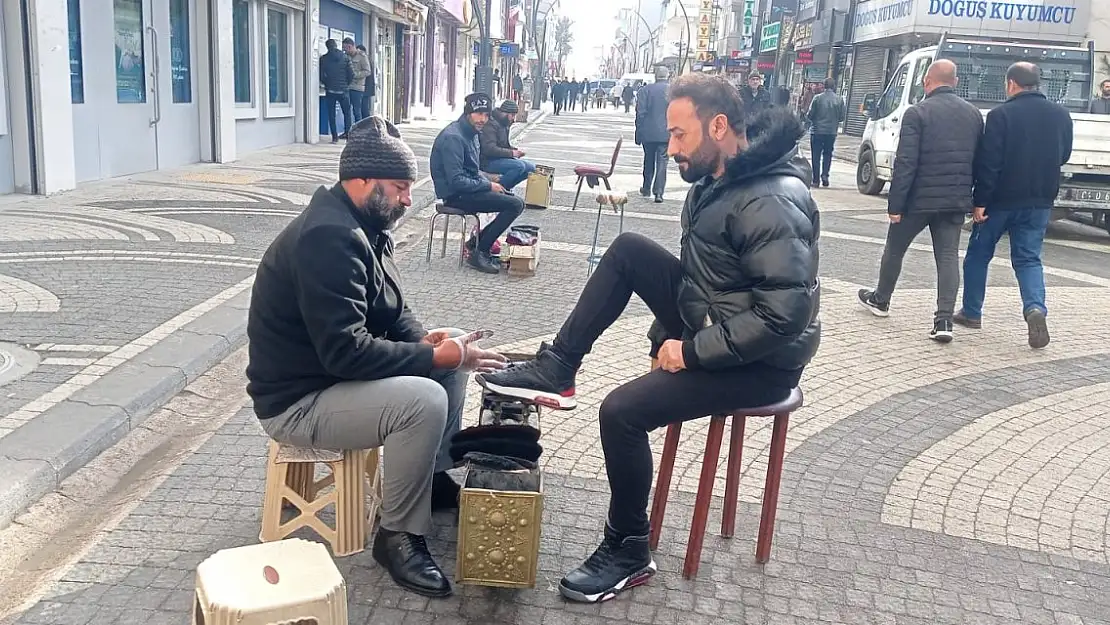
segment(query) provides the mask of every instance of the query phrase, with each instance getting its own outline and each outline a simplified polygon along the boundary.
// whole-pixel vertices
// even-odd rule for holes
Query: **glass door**
[[[146,35],[149,24],[151,0],[112,0],[109,11],[96,11],[90,3],[82,2],[82,16],[86,54],[91,58],[112,58],[113,72],[86,72],[86,101],[91,120],[98,128],[100,177],[105,178],[147,171],[157,168],[157,152],[154,126],[156,118],[155,95],[150,77],[153,55]],[[111,38],[91,36],[99,33],[111,33]]]
[[[151,122],[156,131],[157,153],[157,167],[165,168],[198,162],[200,158],[199,108],[197,102],[195,67],[196,0],[143,0],[151,14],[146,32],[150,47],[153,51],[149,72],[154,109]]]

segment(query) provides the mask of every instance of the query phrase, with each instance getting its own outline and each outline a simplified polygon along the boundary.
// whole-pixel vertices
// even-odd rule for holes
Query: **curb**
[[[27,508],[60,486],[61,482],[143,423],[149,416],[213,366],[247,343],[246,318],[251,293],[248,289],[214,308],[41,414],[0,440],[0,529],[6,527]],[[434,192],[422,194],[397,229],[435,202]],[[539,124],[547,115],[545,110],[511,136],[518,136]]]

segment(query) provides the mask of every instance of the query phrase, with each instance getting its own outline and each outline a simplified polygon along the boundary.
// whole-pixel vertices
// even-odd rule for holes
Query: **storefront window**
[[[83,72],[83,63],[81,39],[81,21],[79,0],[67,0],[68,8],[68,36],[71,91],[71,103],[84,103]]]
[[[169,0],[171,74],[173,103],[191,103],[191,68],[190,23],[189,4],[188,0]]]
[[[289,26],[289,16],[285,11],[269,8],[267,12],[267,47],[268,69],[268,102],[274,104],[286,104],[290,103],[289,92],[289,49],[290,45]]]
[[[144,58],[144,37],[142,0],[114,0],[114,30],[117,103],[146,103],[146,96]]]
[[[250,37],[251,22],[250,17],[250,8],[248,0],[234,0],[232,25],[234,90],[236,103],[252,104]]]

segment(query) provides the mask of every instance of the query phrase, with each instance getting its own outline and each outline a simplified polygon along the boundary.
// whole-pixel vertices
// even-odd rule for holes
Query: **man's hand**
[[[525,156],[525,152],[522,150],[517,149],[513,149],[513,152],[514,158],[521,158]]]
[[[888,214],[888,218],[891,224],[899,224],[903,216],[900,214]]]
[[[685,369],[685,365],[682,352],[683,341],[673,339],[669,339],[664,342],[659,351],[657,359],[660,368],[672,374]]]
[[[988,218],[985,207],[974,207],[972,218],[975,223],[981,223],[985,222]]]
[[[504,356],[493,351],[479,347],[476,343],[483,334],[475,332],[461,337],[450,338],[446,337],[436,345],[433,354],[433,367],[444,369],[457,369],[465,371],[490,372],[502,369],[506,366],[507,360]]]
[[[497,182],[491,182],[491,191],[497,193],[505,193],[506,191],[502,185]]]
[[[448,330],[441,329],[437,329],[431,331],[422,338],[420,342],[434,346],[438,345],[451,336]]]

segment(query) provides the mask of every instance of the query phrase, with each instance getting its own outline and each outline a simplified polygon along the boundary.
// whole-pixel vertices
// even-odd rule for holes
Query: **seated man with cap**
[[[529,174],[535,171],[535,164],[522,159],[526,153],[510,144],[510,128],[515,121],[519,108],[517,102],[510,100],[504,100],[498,109],[491,112],[489,120],[480,132],[480,162],[482,171],[499,175],[501,186],[510,191],[518,184],[526,180]]]
[[[339,182],[330,188],[319,187],[304,210],[281,231],[265,253],[256,274],[248,317],[249,356],[247,389],[263,430],[275,441],[295,446],[339,450],[362,450],[384,446],[385,467],[379,529],[373,542],[373,557],[401,587],[434,598],[452,593],[449,581],[430,554],[424,537],[432,531],[432,510],[457,508],[459,488],[445,471],[453,466],[449,442],[459,429],[468,371],[502,368],[505,359],[474,344],[480,334],[447,329],[426,331],[406,302],[389,232],[411,203],[411,186],[418,176],[415,156],[392,124],[375,115],[351,127],[339,164]]]
[[[430,156],[430,168],[436,196],[444,201],[446,205],[462,210],[470,214],[493,213],[498,215],[476,237],[465,243],[470,251],[469,265],[480,271],[493,274],[500,272],[500,263],[492,258],[490,251],[493,245],[524,210],[524,201],[509,193],[500,183],[492,182],[481,174],[479,134],[489,121],[492,108],[492,99],[488,94],[474,93],[465,98],[463,115],[443,129],[435,139]]]

